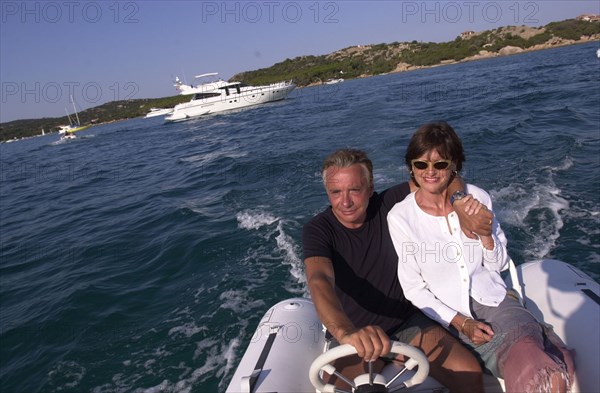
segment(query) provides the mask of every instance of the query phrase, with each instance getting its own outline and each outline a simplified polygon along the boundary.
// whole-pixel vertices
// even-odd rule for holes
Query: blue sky
[[[194,75],[217,71],[224,80],[236,73],[270,66],[275,63],[302,55],[320,55],[354,45],[414,41],[450,41],[465,30],[483,31],[506,25],[523,25],[538,26],[588,13],[600,14],[600,2],[596,0],[490,1],[282,1],[275,0],[251,1],[0,1],[0,64],[1,98],[0,123],[17,119],[64,116],[66,107],[72,112],[69,96],[72,95],[80,110],[110,101],[131,98],[151,98],[176,95],[172,82],[176,75],[190,83]]]

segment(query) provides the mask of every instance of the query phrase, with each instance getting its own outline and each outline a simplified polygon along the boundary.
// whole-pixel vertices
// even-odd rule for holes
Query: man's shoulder
[[[309,221],[304,224],[303,229],[304,232],[317,230],[317,228],[322,229],[325,227],[331,227],[334,223],[335,217],[331,211],[331,207],[327,207],[327,208],[315,215]]]
[[[333,259],[332,246],[336,233],[335,217],[334,217],[330,207],[312,217],[303,227],[302,236],[302,243],[304,259],[317,256]]]
[[[326,220],[329,215],[331,215],[331,206],[328,206],[328,207],[317,213],[309,219],[309,220],[306,224],[306,225],[323,220]]]
[[[404,200],[406,196],[410,194],[410,188],[408,182],[404,182],[397,185],[391,187],[381,192],[379,196],[384,207],[389,211],[395,204],[400,202]]]

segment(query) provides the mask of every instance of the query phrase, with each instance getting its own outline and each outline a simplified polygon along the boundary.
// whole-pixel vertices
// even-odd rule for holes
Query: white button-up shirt
[[[496,306],[505,298],[506,288],[499,272],[507,268],[510,259],[506,250],[506,238],[497,221],[493,219],[492,234],[494,241],[494,250],[486,250],[479,239],[470,239],[462,232],[456,212],[452,212],[447,216],[433,216],[423,211],[416,202],[414,192],[393,207],[388,216],[390,234],[399,257],[398,266],[398,277],[407,299],[431,318],[447,327],[457,313],[472,317],[469,304],[469,297],[484,305]],[[466,191],[492,210],[491,198],[488,193],[478,187],[468,184]]]

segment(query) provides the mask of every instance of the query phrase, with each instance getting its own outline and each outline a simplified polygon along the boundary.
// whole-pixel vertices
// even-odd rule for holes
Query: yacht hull
[[[189,102],[179,104],[174,107],[173,113],[165,117],[166,122],[173,122],[182,121],[210,114],[244,108],[285,99],[296,86],[289,82],[284,82],[267,86],[248,87],[240,89],[240,93],[234,92],[224,93],[218,97],[214,97],[197,99],[193,99]]]

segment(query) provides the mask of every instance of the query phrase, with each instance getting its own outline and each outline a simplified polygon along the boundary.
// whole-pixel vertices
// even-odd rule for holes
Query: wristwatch
[[[456,200],[460,200],[466,196],[466,195],[464,192],[460,191],[456,191],[455,193],[451,195],[450,200],[452,206]]]

